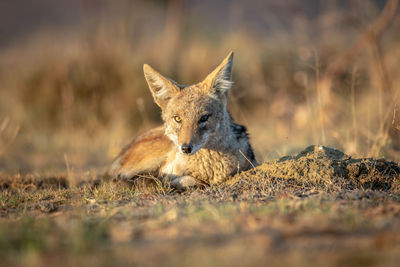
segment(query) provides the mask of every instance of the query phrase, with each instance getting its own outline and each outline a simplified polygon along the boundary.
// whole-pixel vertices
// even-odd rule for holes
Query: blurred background
[[[37,0],[33,1],[0,1],[0,173],[45,173],[52,174],[70,172],[83,176],[102,172],[121,149],[136,135],[161,123],[159,109],[154,103],[143,76],[142,65],[148,63],[163,74],[183,84],[196,83],[203,79],[232,49],[235,53],[234,66],[234,84],[229,105],[235,121],[247,125],[259,162],[297,153],[310,144],[321,144],[337,148],[352,156],[363,157],[383,157],[399,162],[400,156],[400,15],[397,0],[286,0],[282,1],[264,0],[231,1],[185,0]]]

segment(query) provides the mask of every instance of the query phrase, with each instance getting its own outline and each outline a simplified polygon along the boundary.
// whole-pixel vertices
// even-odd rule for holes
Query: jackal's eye
[[[200,118],[199,123],[203,123],[207,121],[208,121],[208,120],[210,116],[209,114],[205,115],[204,115]]]
[[[174,117],[173,115],[173,120],[174,118],[175,122],[180,123],[182,122],[182,120],[180,116],[176,115]]]

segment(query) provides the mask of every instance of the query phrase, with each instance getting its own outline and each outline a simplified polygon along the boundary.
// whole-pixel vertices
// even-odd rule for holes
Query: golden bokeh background
[[[122,0],[118,1],[94,0],[39,0],[30,2],[8,1],[0,2],[0,173],[50,173],[72,171],[77,174],[101,173],[123,146],[136,135],[160,123],[160,110],[154,103],[143,76],[142,67],[146,62],[165,75],[183,84],[195,83],[203,79],[232,49],[235,53],[233,78],[234,84],[229,105],[234,119],[247,126],[259,162],[295,153],[312,144],[321,144],[337,148],[350,155],[365,157],[384,157],[398,162],[400,157],[400,18],[397,0],[380,1],[298,0],[275,1],[269,0],[230,1],[192,0]]]

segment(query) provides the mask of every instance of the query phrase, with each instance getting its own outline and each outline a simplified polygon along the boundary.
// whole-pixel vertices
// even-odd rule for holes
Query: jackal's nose
[[[181,151],[184,153],[189,154],[192,152],[193,146],[190,144],[183,144],[181,147]]]

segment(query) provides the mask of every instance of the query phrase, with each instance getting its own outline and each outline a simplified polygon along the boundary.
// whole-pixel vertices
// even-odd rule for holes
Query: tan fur
[[[178,188],[184,188],[198,184],[206,184],[222,182],[228,177],[243,170],[249,169],[256,164],[251,146],[248,140],[245,127],[235,124],[232,120],[226,108],[227,96],[232,84],[231,80],[233,59],[232,51],[218,67],[201,82],[190,86],[183,86],[161,75],[148,65],[144,65],[145,76],[155,101],[161,107],[164,125],[151,130],[137,138],[120,153],[110,168],[109,175],[114,178],[132,179],[141,174],[151,174],[167,178],[171,181],[172,185]]]

